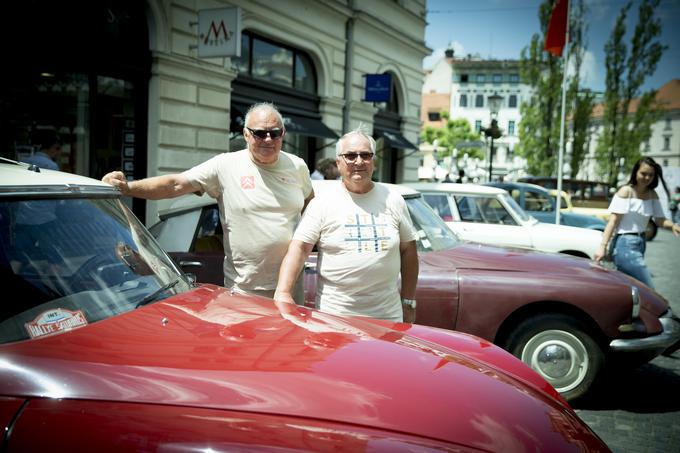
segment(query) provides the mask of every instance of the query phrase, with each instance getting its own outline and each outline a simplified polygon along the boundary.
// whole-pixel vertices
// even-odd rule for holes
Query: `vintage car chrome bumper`
[[[672,315],[660,318],[659,320],[662,325],[663,329],[661,333],[647,337],[631,339],[617,339],[610,342],[610,347],[613,352],[641,352],[643,351],[653,353],[660,354],[676,343],[680,341],[680,320]]]

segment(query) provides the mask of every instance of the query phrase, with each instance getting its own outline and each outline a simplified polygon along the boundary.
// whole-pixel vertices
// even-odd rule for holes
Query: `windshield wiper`
[[[142,299],[136,304],[135,308],[138,308],[154,301],[161,299],[159,296],[175,286],[181,281],[181,277],[180,277],[162,286],[152,293],[146,296]]]

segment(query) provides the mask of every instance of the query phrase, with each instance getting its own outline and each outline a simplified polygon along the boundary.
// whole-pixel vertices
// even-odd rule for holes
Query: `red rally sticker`
[[[44,312],[40,314],[31,322],[25,324],[26,329],[31,338],[34,338],[58,332],[65,331],[84,326],[88,324],[86,319],[81,310],[75,311],[59,308],[55,308]]]

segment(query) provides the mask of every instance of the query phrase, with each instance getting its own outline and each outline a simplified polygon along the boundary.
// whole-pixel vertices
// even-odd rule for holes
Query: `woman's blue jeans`
[[[636,235],[616,235],[613,246],[613,259],[617,269],[633,277],[647,285],[649,288],[654,288],[651,275],[644,260],[644,255],[646,248],[646,242],[643,237]]]

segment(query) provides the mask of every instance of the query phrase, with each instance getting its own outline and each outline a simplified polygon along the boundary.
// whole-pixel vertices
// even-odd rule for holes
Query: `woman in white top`
[[[648,286],[653,288],[651,276],[644,260],[644,255],[646,246],[645,237],[645,231],[650,218],[654,217],[655,223],[659,226],[670,229],[676,236],[680,235],[680,225],[674,223],[665,217],[655,189],[661,179],[665,192],[669,193],[662,175],[662,168],[650,157],[644,157],[637,161],[632,170],[628,183],[620,188],[614,196],[609,207],[610,215],[609,220],[603,235],[603,240],[594,258],[597,262],[601,261],[605,255],[609,244],[612,239],[612,255],[617,269],[639,280]]]

